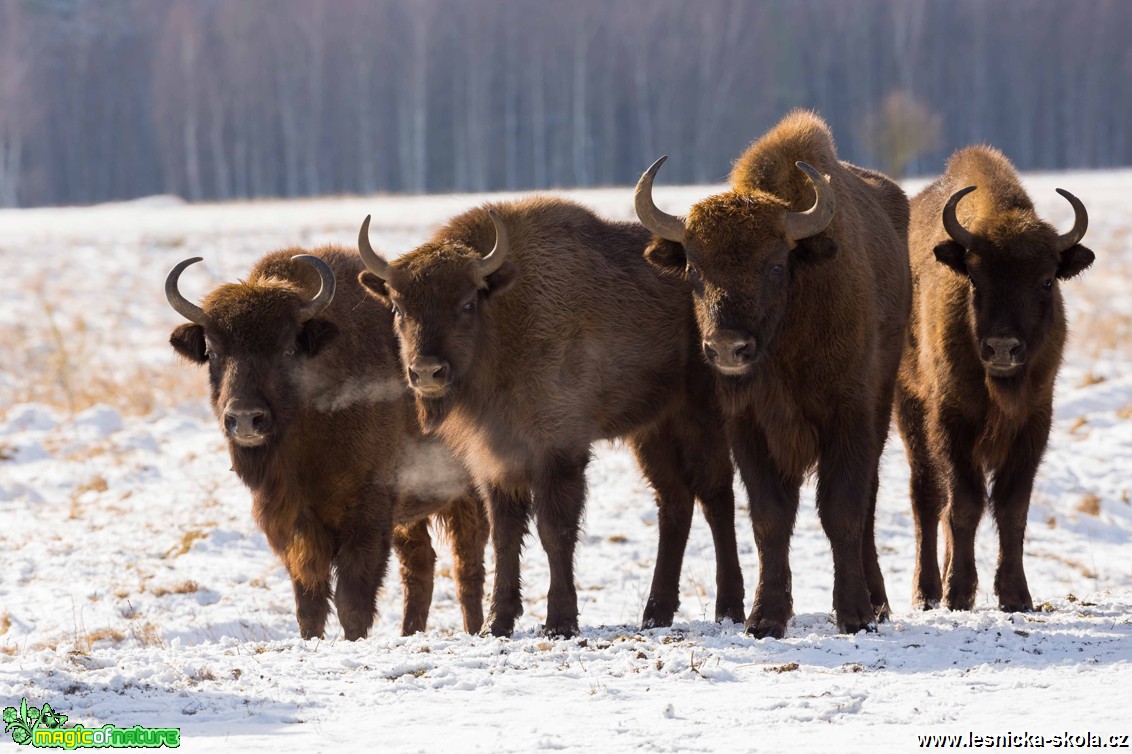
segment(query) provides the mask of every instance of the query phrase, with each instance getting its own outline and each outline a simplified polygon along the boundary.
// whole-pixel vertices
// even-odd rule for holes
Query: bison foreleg
[[[800,478],[784,474],[773,461],[762,430],[749,423],[744,426],[732,426],[733,438],[732,451],[748,494],[750,515],[760,562],[759,578],[752,610],[746,621],[746,632],[760,638],[784,638],[787,623],[793,613],[791,574],[789,562],[789,547],[799,503]]]
[[[946,540],[943,581],[943,599],[946,606],[953,610],[970,610],[974,606],[978,581],[975,559],[975,541],[977,528],[985,506],[985,491],[983,474],[975,465],[971,454],[975,439],[953,436],[948,438],[948,448],[952,469],[948,502],[942,516]]]
[[[485,572],[484,563],[484,552],[489,536],[489,529],[483,506],[479,499],[470,494],[454,502],[443,514],[452,543],[457,594],[463,615],[465,631],[474,634],[479,632],[483,624],[483,603]]]
[[[392,536],[392,521],[386,520],[382,523],[372,521],[355,522],[354,527],[344,535],[336,560],[337,582],[335,592],[335,605],[345,638],[352,641],[365,638],[374,620],[376,609],[376,596],[382,584],[388,563]],[[391,504],[383,509],[391,514]]]
[[[578,614],[577,595],[574,580],[574,554],[583,515],[586,494],[585,471],[589,459],[588,453],[580,458],[558,458],[549,462],[537,479],[533,490],[538,534],[549,561],[550,579],[546,622],[543,631],[548,635],[570,637],[578,633]]]
[[[520,566],[522,542],[527,532],[531,509],[529,490],[508,490],[490,485],[484,490],[491,524],[491,536],[496,566],[496,570],[488,626],[491,636],[510,636],[514,629],[515,622],[522,613]]]
[[[1049,421],[1045,418],[1044,425],[1040,420],[1032,422],[1023,432],[1001,470],[996,474],[991,496],[992,506],[999,536],[999,556],[994,585],[1000,609],[1009,612],[1025,612],[1033,610],[1033,602],[1029,591],[1023,563],[1023,543],[1033,484],[1048,435]]]
[[[409,525],[394,527],[393,542],[401,565],[400,572],[403,591],[403,613],[401,633],[404,637],[425,630],[433,594],[436,555],[432,547],[426,518]]]
[[[325,625],[329,612],[330,588],[328,568],[325,579],[309,586],[305,586],[298,580],[293,578],[292,582],[296,605],[296,615],[302,639],[323,638]]]

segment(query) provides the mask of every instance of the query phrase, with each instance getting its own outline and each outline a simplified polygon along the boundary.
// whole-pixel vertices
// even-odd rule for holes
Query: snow
[[[1132,171],[1026,176],[1027,186],[1044,217],[1067,228],[1073,212],[1052,188],[1067,187],[1089,206],[1095,268],[1064,286],[1074,334],[1058,386],[1054,431],[1036,486],[1028,527],[1026,565],[1038,613],[1012,616],[997,612],[990,592],[996,555],[995,531],[985,521],[978,540],[980,591],[974,612],[910,611],[914,540],[903,449],[894,431],[883,460],[877,523],[878,546],[895,615],[874,634],[839,636],[830,620],[832,563],[808,485],[792,546],[796,615],[784,640],[754,640],[737,626],[713,624],[714,558],[707,526],[697,514],[684,565],[681,608],[673,629],[638,630],[655,555],[656,514],[650,493],[623,447],[602,444],[590,469],[586,528],[576,561],[583,634],[574,640],[547,639],[537,632],[546,609],[547,563],[538,541],[529,538],[524,556],[525,614],[510,641],[463,635],[448,550],[443,542],[428,633],[400,638],[400,586],[392,567],[370,639],[345,643],[333,618],[325,641],[299,640],[289,581],[251,519],[250,496],[230,470],[219,429],[207,409],[204,371],[178,362],[165,341],[178,320],[161,295],[165,273],[180,258],[205,257],[181,282],[190,299],[245,272],[260,254],[289,244],[351,243],[368,212],[374,245],[392,255],[406,251],[454,213],[499,195],[347,198],[189,206],[167,198],[97,207],[0,211],[0,481],[0,706],[49,703],[76,723],[181,727],[186,750],[272,749],[278,752],[367,747],[395,750],[739,750],[916,748],[919,734],[1129,733],[1126,696],[1132,677],[1132,349],[1132,219],[1126,214]],[[611,217],[631,218],[630,189],[564,192]],[[737,484],[739,542],[749,605],[758,569],[741,485]],[[679,213],[715,187],[657,187],[658,204]]]

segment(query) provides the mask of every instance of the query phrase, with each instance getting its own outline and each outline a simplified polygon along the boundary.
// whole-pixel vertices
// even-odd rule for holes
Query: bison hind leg
[[[483,604],[485,574],[484,555],[489,536],[489,527],[483,503],[472,492],[455,501],[441,514],[452,542],[454,565],[454,574],[457,584],[457,594],[463,615],[464,631],[475,635],[481,630],[484,621]]]
[[[938,536],[945,495],[935,464],[930,454],[926,423],[926,412],[922,401],[898,389],[896,397],[897,419],[911,470],[910,481],[910,495],[915,526],[917,547],[916,563],[913,578],[913,609],[930,610],[939,607],[943,596],[943,590],[938,558]]]
[[[642,616],[642,628],[647,629],[671,626],[679,606],[679,583],[683,560],[695,506],[694,495],[683,477],[677,441],[654,430],[632,437],[629,442],[643,474],[653,488],[657,508],[658,534],[657,556],[651,586]]]
[[[426,518],[409,525],[395,527],[393,541],[401,566],[400,573],[403,590],[403,613],[401,635],[406,636],[426,630],[433,592],[436,555],[432,547]]]

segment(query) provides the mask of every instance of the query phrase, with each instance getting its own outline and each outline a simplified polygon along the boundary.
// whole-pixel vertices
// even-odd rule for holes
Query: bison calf
[[[829,127],[812,112],[795,111],[749,148],[734,165],[731,190],[694,204],[685,221],[661,212],[652,201],[652,182],[663,158],[643,175],[637,189],[637,216],[658,236],[645,253],[653,264],[689,280],[705,358],[714,367],[733,454],[747,490],[760,565],[759,585],[746,629],[757,636],[783,637],[792,609],[789,546],[804,475],[817,465],[817,508],[832,549],[834,565],[833,601],[840,630],[853,633],[887,616],[888,604],[873,535],[879,459],[889,428],[893,392],[911,296],[906,244],[908,201],[899,187],[885,176],[838,161]]]
[[[716,618],[742,619],[743,591],[734,531],[733,470],[721,432],[710,373],[691,350],[692,317],[684,282],[659,277],[641,258],[649,234],[637,224],[605,222],[583,207],[561,200],[538,198],[477,208],[452,219],[423,246],[388,264],[368,244],[368,217],[359,237],[359,248],[370,271],[361,278],[369,291],[393,307],[406,371],[424,427],[441,435],[472,472],[490,510],[496,569],[490,628],[495,635],[509,635],[521,611],[520,550],[532,511],[552,571],[545,629],[550,634],[573,635],[579,625],[572,563],[585,500],[585,472],[595,440],[625,438],[657,494],[660,549],[644,617],[644,625],[669,625],[678,606],[679,575],[695,501],[698,496],[715,540],[717,564]]]
[[[1034,477],[1046,446],[1052,415],[1052,395],[1067,332],[1059,281],[1074,277],[1093,263],[1094,253],[1080,244],[1087,226],[1086,208],[1071,193],[1057,189],[1073,206],[1077,216],[1072,230],[1062,235],[1039,219],[1009,160],[994,148],[977,146],[962,149],[950,158],[945,174],[913,199],[910,241],[915,297],[898,386],[898,419],[911,467],[911,495],[917,533],[917,563],[914,579],[914,604],[927,610],[941,602],[953,609],[970,609],[974,604],[977,581],[974,554],[976,528],[986,505],[986,479],[991,478],[990,502],[999,535],[999,559],[994,587],[1002,611],[1031,611],[1032,602],[1023,568],[1023,541]],[[937,530],[942,519],[947,539],[942,583],[937,558]]]
[[[170,339],[175,351],[192,362],[208,365],[212,407],[227,437],[233,469],[252,492],[255,518],[292,579],[301,636],[322,637],[329,610],[332,568],[336,573],[334,601],[346,639],[363,639],[374,621],[376,596],[385,574],[391,542],[401,559],[404,591],[403,634],[424,629],[431,601],[435,558],[426,526],[429,515],[445,523],[453,542],[458,590],[466,631],[477,632],[482,624],[483,557],[488,535],[482,504],[474,494],[465,471],[439,441],[423,439],[403,380],[389,312],[366,296],[357,282],[362,260],[352,251],[323,248],[306,255],[296,248],[268,254],[254,266],[247,281],[218,287],[197,307],[178,292],[178,277],[199,257],[178,263],[168,275],[165,294],[174,309],[192,322],[175,328]]]

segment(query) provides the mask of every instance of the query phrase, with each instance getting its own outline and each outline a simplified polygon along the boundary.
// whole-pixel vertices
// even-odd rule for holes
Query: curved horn
[[[826,229],[833,218],[835,207],[835,199],[827,177],[807,163],[800,161],[795,163],[798,168],[805,172],[813,186],[816,196],[814,205],[808,210],[801,212],[787,212],[783,221],[785,231],[789,240],[795,242],[815,235]]]
[[[367,215],[361,226],[358,239],[358,251],[364,263],[371,273],[389,283],[394,273],[389,264],[380,258],[373,249],[369,240],[369,228],[371,216]]]
[[[199,325],[206,326],[209,321],[203,310],[183,297],[178,288],[179,277],[186,268],[198,262],[202,261],[202,257],[194,257],[182,261],[173,267],[167,277],[165,285],[165,294],[171,307],[189,321]]]
[[[496,238],[494,247],[490,253],[476,263],[476,270],[482,280],[498,270],[505,263],[509,250],[509,237],[505,226],[496,210],[489,208],[488,213],[495,227]]]
[[[1070,231],[1059,236],[1056,249],[1059,253],[1067,250],[1081,241],[1084,236],[1088,226],[1088,213],[1083,203],[1071,193],[1058,187],[1057,192],[1068,200],[1075,210],[1075,220],[1074,225]]]
[[[320,288],[316,295],[300,309],[299,316],[300,323],[308,321],[323,312],[332,302],[336,288],[336,278],[334,272],[326,262],[319,257],[307,254],[291,256],[291,261],[302,261],[308,263],[317,270],[321,279]]]
[[[971,192],[976,190],[976,186],[968,186],[952,194],[945,206],[942,213],[943,226],[952,240],[969,250],[973,241],[973,234],[962,226],[957,219],[956,212],[957,205],[962,198]]]
[[[685,233],[685,223],[679,218],[668,214],[656,207],[652,195],[653,181],[658,171],[667,159],[666,155],[661,157],[643,173],[636,186],[634,200],[636,213],[639,220],[649,231],[664,239],[683,244]]]

